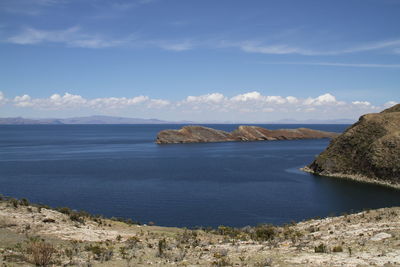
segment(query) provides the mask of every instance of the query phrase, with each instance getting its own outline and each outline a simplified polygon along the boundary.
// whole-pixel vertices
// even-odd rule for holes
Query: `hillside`
[[[358,122],[349,127],[343,134],[332,140],[328,148],[319,155],[305,170],[319,175],[341,177],[383,184],[400,187],[400,104],[378,113],[362,115]]]
[[[130,221],[125,222],[115,219],[109,219],[63,208],[56,210],[38,205],[31,205],[27,200],[3,199],[0,203],[0,266],[35,266],[33,264],[59,266],[275,266],[287,267],[292,266],[308,267],[319,266],[398,266],[400,262],[399,242],[400,234],[400,208],[388,208],[361,212],[356,214],[310,220],[279,227],[264,225],[239,229],[221,226],[217,229],[206,229],[192,230],[134,224]]]

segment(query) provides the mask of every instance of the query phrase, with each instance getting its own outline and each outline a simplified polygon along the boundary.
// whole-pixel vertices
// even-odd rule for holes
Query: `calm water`
[[[328,145],[329,140],[305,140],[264,142],[158,145],[153,142],[158,131],[167,128],[180,128],[182,125],[33,125],[29,126],[0,126],[0,194],[21,198],[25,197],[32,201],[54,206],[66,206],[108,216],[126,217],[146,223],[152,221],[159,225],[192,227],[200,225],[207,226],[229,225],[234,226],[255,225],[259,223],[269,223],[280,224],[312,217],[372,208],[400,205],[400,192],[383,187],[314,176],[297,170],[307,164]],[[341,132],[347,125],[307,125],[311,128]],[[216,129],[233,130],[238,125],[210,125]],[[263,125],[269,128],[296,128],[302,125]]]

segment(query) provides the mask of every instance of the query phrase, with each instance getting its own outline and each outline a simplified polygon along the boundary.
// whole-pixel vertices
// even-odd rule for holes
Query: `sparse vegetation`
[[[312,220],[280,226],[264,224],[253,227],[236,228],[228,226],[221,226],[215,229],[209,228],[199,228],[195,230],[144,226],[133,226],[118,219],[111,220],[66,208],[56,208],[59,213],[49,209],[42,205],[24,205],[25,201],[2,197],[0,204],[0,234],[0,265],[7,266],[14,263],[25,266],[96,266],[103,262],[104,266],[194,266],[325,266],[311,263],[321,262],[333,256],[343,264],[353,260],[360,261],[359,253],[363,253],[363,259],[366,266],[392,260],[389,247],[396,249],[396,241],[400,232],[398,225],[400,208],[380,210],[371,210],[361,213],[319,220]],[[384,225],[384,229],[390,229],[390,233],[393,238],[376,241],[369,241],[380,229],[377,225]],[[20,240],[9,246],[3,241],[4,229]],[[366,228],[361,234],[350,227],[364,224],[373,229]],[[83,223],[71,219],[71,215],[84,219]],[[39,232],[41,237],[35,237]],[[300,263],[310,261],[305,265]],[[16,208],[13,203],[18,203]]]
[[[30,239],[27,248],[27,254],[32,256],[32,263],[33,263],[37,266],[46,266],[50,265],[51,262],[52,264],[53,256],[56,251],[53,245],[42,240],[36,237]]]
[[[328,250],[325,244],[321,243],[319,245],[314,247],[314,252],[317,253],[328,253]]]

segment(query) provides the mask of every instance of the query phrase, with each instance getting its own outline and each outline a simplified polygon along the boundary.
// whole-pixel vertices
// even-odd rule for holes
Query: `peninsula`
[[[185,126],[178,130],[164,130],[159,132],[157,136],[156,143],[160,144],[183,143],[195,143],[218,142],[247,141],[261,141],[266,140],[270,141],[277,140],[310,139],[333,138],[339,135],[338,133],[315,130],[306,128],[290,129],[285,129],[271,130],[257,126],[239,126],[236,130],[229,132],[214,129],[202,126]]]
[[[360,117],[359,121],[350,127],[342,134],[331,142],[327,149],[320,154],[310,165],[304,168],[305,171],[320,175],[344,178],[387,185],[394,187],[400,188],[400,103],[379,113],[367,114]]]

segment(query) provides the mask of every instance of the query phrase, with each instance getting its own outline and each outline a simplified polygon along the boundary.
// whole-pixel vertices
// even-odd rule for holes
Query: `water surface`
[[[22,125],[10,126],[2,125],[0,129],[0,193],[53,206],[66,206],[108,216],[131,218],[145,223],[151,221],[163,226],[216,226],[221,225],[242,226],[263,223],[281,224],[313,217],[374,208],[400,205],[399,191],[375,185],[362,184],[350,181],[316,176],[301,172],[299,168],[311,162],[329,143],[328,139],[312,140],[245,142],[158,145],[153,142],[157,132],[166,128],[178,129],[183,125]],[[310,128],[340,132],[348,125],[306,125]],[[261,125],[271,129],[304,127],[305,125]],[[207,125],[222,130],[233,130],[238,125]]]

